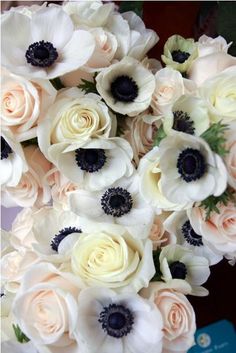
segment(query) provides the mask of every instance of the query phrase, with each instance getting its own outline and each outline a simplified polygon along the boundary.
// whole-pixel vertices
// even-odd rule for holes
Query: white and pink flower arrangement
[[[174,35],[168,39],[164,47],[161,63],[146,55],[159,39],[154,31],[146,28],[141,18],[132,11],[121,13],[113,3],[97,1],[68,1],[60,5],[36,5],[13,8],[2,14],[1,178],[2,203],[5,207],[22,206],[9,232],[2,231],[2,256],[1,261],[2,283],[2,348],[4,353],[169,353],[186,352],[193,345],[196,327],[195,312],[186,295],[204,296],[209,293],[203,286],[210,274],[210,267],[226,257],[233,266],[236,260],[236,58],[227,53],[230,44],[223,37],[211,38],[204,35],[197,41]]]

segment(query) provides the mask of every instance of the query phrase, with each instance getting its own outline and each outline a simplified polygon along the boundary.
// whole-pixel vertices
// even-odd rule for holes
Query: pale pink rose
[[[83,84],[83,81],[81,80],[86,80],[92,82],[93,82],[93,77],[94,73],[92,72],[88,72],[83,69],[79,69],[72,72],[70,72],[60,77],[62,84],[66,87],[74,87]]]
[[[77,345],[74,335],[78,315],[77,298],[80,290],[70,279],[69,275],[63,274],[52,265],[47,263],[42,263],[34,266],[26,273],[22,281],[22,285],[14,301],[13,308],[13,312],[21,329],[32,342],[37,345],[46,345],[51,353],[51,349],[54,353],[65,352],[76,352],[80,350]]]
[[[38,261],[38,257],[35,252],[26,250],[22,248],[16,251],[12,251],[3,256],[1,260],[1,277],[4,284],[5,289],[11,292],[16,293],[19,289],[22,278],[28,269],[34,264]]]
[[[224,159],[227,168],[228,174],[228,182],[230,186],[236,190],[236,122],[234,122],[229,125],[229,129],[226,132],[226,139],[227,137],[226,147],[228,151]]]
[[[18,184],[14,187],[7,187],[3,190],[2,195],[2,204],[6,207],[12,207],[16,206],[27,207],[31,207],[33,206],[40,207],[50,201],[51,197],[50,187],[46,181],[45,178],[46,173],[50,170],[51,164],[44,156],[37,146],[30,145],[24,149],[25,157],[28,164],[29,170],[23,174]]]
[[[137,167],[140,160],[146,153],[152,149],[154,136],[157,130],[156,126],[151,120],[149,124],[147,116],[150,114],[146,111],[134,117],[130,118],[126,118],[124,127],[124,131],[122,137],[126,139],[130,144],[133,150],[133,159]]]
[[[236,249],[236,208],[234,203],[229,203],[226,205],[222,204],[218,205],[219,213],[213,212],[207,221],[205,212],[202,208],[198,207],[193,208],[188,211],[191,224],[197,234],[201,234],[204,241],[210,246],[217,252],[224,255],[225,254],[235,253]]]
[[[190,347],[194,346],[194,334],[196,330],[196,323],[194,311],[190,303],[184,294],[187,288],[180,288],[181,291],[170,288],[166,285],[159,282],[152,282],[147,290],[144,290],[144,296],[153,301],[162,314],[163,322],[163,353],[186,353]]]
[[[60,172],[56,167],[53,167],[49,172],[47,176],[48,181],[51,186],[51,194],[53,202],[54,207],[58,206],[64,210],[69,210],[69,193],[78,189],[79,185],[72,182],[61,173]]]
[[[169,215],[171,213],[166,212],[159,215],[156,215],[149,235],[149,239],[152,241],[153,245],[153,250],[156,250],[165,246],[169,244],[176,243],[176,238],[174,234],[171,234],[165,230],[163,223]]]
[[[57,92],[49,81],[45,80],[38,80],[30,81],[22,77],[11,74],[4,70],[2,81],[1,110],[1,122],[3,126],[7,126],[12,132],[18,141],[24,141],[36,137],[36,127],[39,121],[43,119],[46,111],[50,105],[54,102]]]
[[[188,78],[196,83],[197,87],[204,83],[203,82],[212,77],[220,73],[224,70],[232,66],[236,66],[236,58],[224,52],[219,52],[199,57],[195,60],[194,60],[188,72]]]
[[[29,250],[33,250],[32,244],[36,241],[33,233],[32,230],[34,222],[33,216],[36,211],[37,213],[37,209],[28,208],[24,208],[23,210],[18,213],[16,218],[15,219],[12,224],[11,236],[10,240],[12,245],[17,249],[21,248],[25,248]]]

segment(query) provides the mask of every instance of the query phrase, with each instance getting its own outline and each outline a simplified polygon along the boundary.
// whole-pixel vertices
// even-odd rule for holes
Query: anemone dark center
[[[178,171],[184,181],[189,182],[194,181],[199,179],[205,174],[206,170],[206,165],[204,157],[199,150],[190,148],[187,148],[181,152],[178,157],[177,163],[177,167]]]
[[[173,129],[179,131],[187,133],[193,135],[195,130],[194,126],[194,122],[190,119],[190,116],[186,113],[182,111],[176,111],[172,114],[174,115]]]
[[[202,237],[202,236],[196,233],[192,227],[189,220],[187,220],[183,225],[181,229],[182,231],[182,233],[186,241],[190,244],[194,246],[203,246]]]
[[[59,231],[59,233],[54,236],[51,242],[51,247],[54,251],[58,252],[58,249],[59,245],[64,238],[73,233],[81,233],[81,230],[75,227],[67,227]]]
[[[186,52],[179,50],[175,50],[171,53],[173,61],[180,63],[184,63],[189,57],[191,55],[187,52]]]
[[[134,322],[134,317],[132,312],[126,307],[122,305],[113,304],[109,304],[111,305],[104,307],[102,312],[100,313],[98,321],[101,323],[103,329],[108,335],[113,337],[116,338],[123,338],[121,337],[126,336],[131,332]]]
[[[83,170],[90,173],[96,172],[100,170],[104,165],[106,161],[106,157],[105,152],[103,149],[85,149],[81,148],[75,150],[75,157],[77,165]]]
[[[55,62],[58,57],[58,54],[56,49],[53,45],[52,43],[43,41],[36,42],[30,45],[27,50],[25,55],[27,62],[28,63],[34,66],[41,67],[50,67]]]
[[[101,205],[103,210],[107,215],[111,215],[114,217],[120,217],[124,215],[125,214],[129,213],[132,208],[133,202],[131,195],[127,190],[120,187],[115,187],[117,188],[109,188],[103,195],[101,199]]]
[[[169,265],[169,268],[172,276],[172,278],[177,279],[185,279],[187,274],[187,270],[185,264],[179,261],[176,261]]]
[[[1,136],[1,160],[3,159],[7,159],[9,155],[9,154],[13,153],[13,152],[11,148],[5,139]]]
[[[115,100],[123,102],[133,102],[138,95],[138,88],[137,84],[131,77],[124,75],[120,76],[118,76],[111,84],[111,93]]]

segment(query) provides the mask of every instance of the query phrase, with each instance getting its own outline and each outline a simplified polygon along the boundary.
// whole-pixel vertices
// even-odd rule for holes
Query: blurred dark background
[[[174,34],[179,34],[187,38],[192,37],[197,40],[202,34],[206,34],[210,36],[214,37],[220,34],[226,38],[228,42],[233,41],[235,45],[231,47],[231,54],[236,56],[236,2],[232,1],[223,1],[219,2],[209,1],[142,1],[136,3],[138,11],[142,12],[143,17],[146,27],[153,29],[158,33],[160,39],[156,46],[150,51],[149,56],[160,60],[164,44],[168,37]],[[211,275],[205,286],[210,292],[209,297],[188,297],[194,307],[196,314],[198,328],[204,326],[221,319],[228,319],[236,325],[236,267],[231,267],[225,259],[220,263],[211,267]],[[12,6],[29,5],[31,2],[23,1],[1,1],[2,11],[6,10]],[[130,2],[126,1],[117,1],[116,4],[121,6],[122,11],[128,10],[130,6]],[[61,3],[57,1],[49,1],[49,3]],[[42,3],[42,1],[35,1],[32,3]]]

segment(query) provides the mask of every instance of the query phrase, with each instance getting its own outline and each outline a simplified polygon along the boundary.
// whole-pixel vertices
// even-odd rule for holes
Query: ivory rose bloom
[[[56,91],[50,82],[46,80],[34,80],[30,81],[22,77],[5,72],[2,79],[1,111],[1,122],[3,126],[9,127],[15,137],[19,141],[24,141],[36,137],[36,127],[39,121],[43,119],[48,108],[53,102],[56,96]]]
[[[208,106],[209,112],[212,122],[217,122],[221,121],[227,124],[231,122],[236,120],[236,62],[235,65],[225,70],[219,74],[207,80],[203,84],[199,89],[199,93],[206,101]]]
[[[196,232],[202,235],[203,239],[217,252],[221,254],[228,254],[236,252],[236,208],[233,203],[229,203],[226,205],[221,204],[216,206],[219,208],[219,214],[215,212],[211,214],[208,220],[205,219],[206,215],[204,210],[198,207],[196,207],[189,211],[189,217],[191,221],[192,226]]]
[[[236,122],[231,122],[233,123],[229,124],[229,128],[225,133],[227,139],[226,144],[226,148],[228,151],[224,158],[228,174],[228,182],[230,186],[236,190]]]
[[[150,280],[153,276],[155,272],[152,256],[152,245],[150,240],[141,241],[132,237],[124,227],[116,225],[95,223],[89,233],[82,233],[72,249],[71,256],[71,265],[73,273],[81,278],[82,281],[88,286],[99,286],[111,288],[119,292],[138,292],[142,287],[147,287]]]
[[[48,184],[45,179],[46,174],[50,168],[51,164],[44,156],[41,152],[38,147],[32,145],[25,148],[24,150],[29,169],[26,173],[23,174],[18,184],[14,187],[6,187],[3,191],[3,196],[2,202],[5,207],[13,207],[18,205],[22,207],[30,207],[35,206],[39,207],[49,202],[51,198],[50,188]]]
[[[196,330],[196,322],[194,310],[192,306],[184,294],[177,289],[168,287],[168,285],[161,285],[157,282],[151,283],[145,296],[149,298],[149,300],[153,301],[156,306],[160,311],[162,315],[163,323],[163,353],[172,353],[187,352],[189,348],[194,345],[194,334]]]
[[[11,243],[14,247],[16,249],[24,248],[30,250],[32,250],[32,243],[36,242],[35,241],[35,238],[32,229],[34,222],[33,217],[35,212],[37,212],[37,208],[23,208],[17,215],[12,224],[11,237]]]
[[[80,290],[66,277],[62,274],[51,264],[42,263],[34,266],[26,273],[23,279],[21,287],[14,301],[13,307],[13,311],[19,326],[29,339],[36,345],[47,346],[50,351],[57,352],[65,351],[70,353],[78,351],[78,347],[75,339],[73,333],[76,326],[78,311],[76,300]]]
[[[48,111],[46,119],[40,125],[38,129],[38,135],[40,148],[47,157],[50,145],[62,143],[70,144],[75,142],[81,145],[90,139],[96,137],[107,137],[115,135],[116,129],[116,121],[115,117],[108,109],[99,96],[91,93],[85,95],[79,88],[73,87],[75,88],[64,89],[59,93],[55,102]]]

